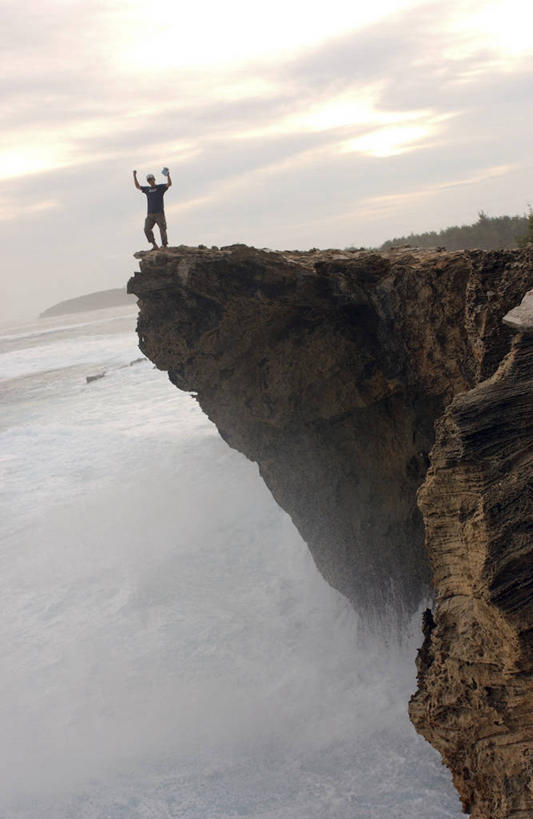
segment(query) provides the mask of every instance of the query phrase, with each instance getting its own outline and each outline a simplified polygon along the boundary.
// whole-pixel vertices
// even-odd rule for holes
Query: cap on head
[[[146,178],[148,180],[146,181],[155,180],[155,176],[152,174],[148,174]]]

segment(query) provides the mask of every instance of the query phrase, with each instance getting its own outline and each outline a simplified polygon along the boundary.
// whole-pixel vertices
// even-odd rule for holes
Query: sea
[[[415,654],[422,639],[418,614],[400,641],[385,632],[364,633],[356,610],[321,578],[306,546],[287,514],[277,506],[259,475],[257,466],[225,444],[192,395],[180,392],[137,349],[135,305],[0,327],[1,447],[1,525],[0,819],[411,819],[458,819],[462,814],[449,774],[435,751],[411,728],[406,703],[415,688]]]

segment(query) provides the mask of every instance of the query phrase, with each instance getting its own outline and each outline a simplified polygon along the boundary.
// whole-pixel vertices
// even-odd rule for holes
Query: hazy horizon
[[[139,0],[47,0],[31,0],[24,10],[12,0],[6,0],[2,73],[4,125],[0,151],[4,160],[0,212],[3,247],[2,321],[30,318],[61,300],[123,285],[137,266],[132,253],[147,246],[143,233],[145,200],[133,187],[132,170],[137,168],[140,181],[168,164],[174,185],[165,198],[170,244],[220,246],[238,242],[277,249],[320,247],[375,246],[392,237],[472,223],[481,209],[491,216],[523,214],[531,201],[532,161],[530,156],[532,11],[524,2],[441,2],[380,0],[367,9],[336,0],[323,7],[274,1],[267,10],[233,0],[221,8],[209,0],[179,11],[170,1],[158,5],[157,16]]]

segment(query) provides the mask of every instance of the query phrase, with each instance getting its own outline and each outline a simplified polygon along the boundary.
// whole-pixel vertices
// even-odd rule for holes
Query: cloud
[[[432,197],[440,192],[474,185],[509,174],[518,169],[513,165],[503,165],[501,166],[489,167],[469,176],[450,179],[444,182],[439,182],[422,187],[413,191],[369,197],[361,203],[364,207],[374,210],[397,210],[407,203],[411,204],[418,203],[423,200]]]
[[[92,47],[98,56],[109,39],[109,24],[123,21],[124,7],[110,4],[105,15],[101,5],[92,3],[86,10],[62,5],[60,19],[57,4],[50,20],[39,11],[37,19],[50,34],[53,53],[72,39],[76,43],[75,58],[69,72],[57,71],[54,79],[48,75],[45,99],[25,94],[6,121],[5,134],[18,149],[3,152],[3,164],[11,176],[84,163],[103,161],[121,155],[130,147],[132,154],[162,150],[174,161],[200,153],[212,140],[252,139],[294,134],[305,141],[309,132],[354,126],[354,133],[345,135],[344,144],[383,152],[414,143],[404,137],[434,133],[439,130],[439,113],[455,111],[471,103],[472,80],[463,88],[458,82],[458,63],[463,76],[475,76],[480,64],[480,55],[453,62],[438,59],[444,47],[444,34],[434,34],[434,20],[446,21],[446,5],[436,3],[351,33],[279,63],[251,62],[247,70],[191,71],[181,75],[171,97],[168,93],[169,77],[155,88],[152,80],[132,82],[121,72],[109,73],[109,48],[103,49],[106,59],[85,71]],[[90,35],[78,44],[78,33],[85,22]],[[51,71],[51,59],[44,57],[44,71]],[[411,122],[425,117],[425,124]],[[35,5],[29,21],[34,23]]]
[[[12,201],[6,198],[0,199],[0,221],[7,221],[23,219],[25,217],[32,217],[45,211],[56,209],[59,207],[59,203],[53,199],[47,199],[25,204],[20,204]]]

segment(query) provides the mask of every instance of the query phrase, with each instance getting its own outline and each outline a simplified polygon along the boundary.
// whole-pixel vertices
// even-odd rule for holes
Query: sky
[[[525,0],[500,1],[350,0],[270,0],[269,4],[238,0],[161,0],[154,6],[141,0],[2,0],[3,33],[0,62],[2,125],[0,143],[1,322],[30,318],[62,299],[123,285],[138,266],[131,254],[148,246],[144,235],[145,197],[134,188],[131,170],[136,169],[142,185],[151,171],[161,183],[163,166],[171,169],[173,186],[164,197],[170,245],[225,245],[238,242],[275,249],[376,246],[389,238],[476,221],[480,209],[490,216],[524,214],[533,199],[532,115],[533,111],[533,5]]]

